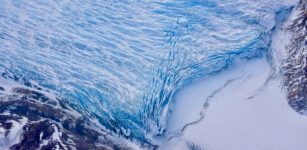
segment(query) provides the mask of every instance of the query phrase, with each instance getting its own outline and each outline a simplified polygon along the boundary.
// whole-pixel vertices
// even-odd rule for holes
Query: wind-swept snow
[[[307,117],[301,115],[292,110],[287,103],[285,92],[282,89],[279,77],[271,78],[273,74],[269,64],[263,59],[237,64],[231,71],[227,71],[213,78],[202,81],[183,90],[177,100],[173,114],[169,123],[168,130],[172,131],[181,129],[183,125],[191,122],[191,118],[200,118],[199,112],[203,111],[205,116],[200,121],[186,127],[182,136],[175,137],[161,146],[160,149],[186,149],[193,144],[207,150],[288,150],[299,150],[307,147]],[[205,103],[209,100],[207,108],[200,108],[200,103]],[[194,93],[190,93],[193,88],[199,89]],[[229,84],[224,84],[230,80]]]

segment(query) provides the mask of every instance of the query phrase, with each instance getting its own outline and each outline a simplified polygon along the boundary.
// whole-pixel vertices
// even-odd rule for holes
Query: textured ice
[[[52,114],[60,118],[62,124],[70,118],[74,124],[81,124],[84,130],[101,130],[103,135],[107,135],[106,139],[93,142],[88,145],[77,142],[77,146],[84,145],[97,148],[94,143],[102,143],[101,147],[118,148],[113,142],[120,141],[119,147],[130,147],[137,143],[143,148],[155,148],[166,139],[181,135],[180,129],[189,129],[190,125],[184,126],[187,122],[197,123],[201,112],[201,120],[205,119],[207,111],[216,94],[224,90],[224,86],[229,86],[246,77],[246,82],[253,81],[242,74],[228,78],[221,77],[221,73],[225,74],[233,69],[248,68],[242,62],[267,57],[269,65],[263,60],[250,64],[257,64],[254,70],[246,70],[246,74],[258,73],[260,68],[264,69],[270,65],[277,72],[278,68],[273,65],[282,66],[284,61],[277,62],[277,57],[284,59],[288,52],[284,50],[285,55],[276,54],[274,49],[271,50],[272,38],[276,30],[281,26],[298,1],[294,0],[223,0],[219,1],[211,0],[155,0],[151,1],[117,0],[94,1],[68,0],[42,1],[37,0],[29,1],[17,0],[19,1],[0,1],[0,75],[0,87],[2,111],[8,110],[12,113],[22,113],[13,108],[26,107],[25,111],[46,109],[47,121],[32,125],[45,125],[52,128],[53,134],[57,133],[54,127],[57,120]],[[190,149],[199,149],[199,143],[191,141],[186,144]],[[69,141],[60,136],[62,143],[57,142],[57,146],[69,145]],[[178,99],[193,98],[193,102],[186,101],[181,104],[174,98]],[[66,127],[62,128],[59,124],[58,133],[65,135]],[[279,89],[272,84],[272,90],[278,94]],[[190,89],[188,93],[181,96],[181,90]],[[68,132],[73,135],[83,134],[83,132]],[[33,116],[45,118],[42,114],[38,113]],[[90,138],[96,131],[85,135]],[[254,84],[253,88],[259,88],[259,84]],[[8,105],[12,107],[6,108],[2,107]],[[179,118],[180,122],[173,122]],[[17,106],[22,103],[26,106]],[[78,137],[74,141],[82,139]],[[203,99],[209,103],[204,103]],[[260,76],[264,78],[269,76]]]
[[[304,30],[297,30],[293,33],[293,20],[297,20],[305,8],[305,4],[302,0],[297,7],[294,8],[289,18],[277,25],[273,31],[271,52],[267,59],[263,59],[250,61],[240,61],[234,65],[231,69],[213,77],[200,80],[184,88],[176,97],[172,113],[167,128],[168,141],[162,144],[161,149],[207,149],[232,150],[236,149],[261,150],[281,150],[304,149],[307,147],[306,140],[307,137],[304,131],[306,131],[307,119],[306,117],[295,112],[299,110],[297,105],[291,105],[291,103],[300,104],[306,102],[299,97],[306,97],[303,90],[297,87],[306,87],[305,81],[306,76],[302,76],[297,72],[304,71],[305,63],[294,63],[297,61],[305,61],[305,52],[306,46],[303,41],[296,39],[306,34]],[[284,64],[291,64],[292,68],[285,69]],[[298,82],[294,85],[286,82]],[[298,111],[304,111],[306,109],[302,108]],[[302,93],[292,91],[290,90],[301,91]],[[289,73],[294,75],[289,77]]]

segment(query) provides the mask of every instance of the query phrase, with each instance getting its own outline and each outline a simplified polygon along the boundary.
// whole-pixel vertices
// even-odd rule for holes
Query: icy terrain
[[[244,64],[238,64],[234,70],[228,71],[213,78],[200,81],[194,85],[183,90],[181,94],[178,98],[168,127],[170,131],[177,133],[175,137],[169,137],[171,140],[164,144],[161,149],[187,149],[194,144],[204,149],[215,150],[280,150],[305,149],[307,145],[306,141],[307,137],[306,133],[307,127],[307,117],[300,115],[289,106],[287,101],[285,92],[282,88],[281,77],[272,78],[271,66],[264,59],[260,59]]]
[[[272,41],[271,52],[268,58],[257,60],[236,63],[233,68],[214,77],[201,80],[185,88],[177,95],[173,110],[168,126],[169,135],[168,141],[164,143],[161,149],[190,149],[247,150],[281,150],[306,149],[307,145],[306,141],[307,117],[296,112],[305,114],[306,108],[306,68],[306,5],[302,0],[285,21],[276,26],[272,34]]]
[[[220,0],[164,0],[142,1],[125,0],[89,1],[74,0],[52,1],[9,1],[0,1],[0,149],[133,149],[250,150],[282,150],[303,149],[307,147],[306,89],[307,85],[306,32],[306,0]]]

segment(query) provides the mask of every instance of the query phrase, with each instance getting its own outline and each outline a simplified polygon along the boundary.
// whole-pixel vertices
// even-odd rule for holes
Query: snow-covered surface
[[[19,83],[11,79],[4,78],[0,76],[0,87],[4,88],[4,91],[1,91],[0,89],[0,96],[3,95],[12,95],[14,94],[13,91],[14,88],[24,88],[34,91],[36,91],[45,95],[49,98],[52,99],[56,99],[56,97],[57,97],[55,93],[49,92],[42,90],[38,90],[35,88],[29,87]]]
[[[160,149],[170,150],[193,149],[218,150],[302,150],[307,148],[307,117],[296,112],[289,106],[287,98],[287,92],[283,86],[283,63],[289,54],[288,50],[292,34],[286,29],[298,15],[298,11],[293,11],[285,22],[277,25],[272,35],[272,52],[269,61],[265,59],[238,62],[230,69],[216,76],[198,81],[183,89],[177,94],[176,99],[170,119],[167,128],[167,136],[168,140],[161,145]]]
[[[298,0],[286,0],[284,5],[280,0],[273,2],[264,0],[258,1],[239,0],[213,3],[194,1],[150,3],[115,3],[111,5],[102,2],[102,7],[93,2],[83,7],[73,4],[56,4],[52,2],[43,4],[32,2],[20,4],[13,2],[0,2],[3,9],[3,24],[0,23],[5,32],[2,42],[3,48],[0,67],[18,77],[26,76],[31,84],[44,86],[54,92],[39,91],[51,99],[57,100],[54,90],[68,98],[78,111],[91,120],[93,125],[110,132],[126,136],[132,139],[153,142],[152,135],[163,135],[166,120],[168,120],[166,136],[170,140],[162,144],[161,149],[185,149],[190,144],[207,149],[247,150],[260,149],[300,149],[306,147],[306,118],[297,114],[288,106],[285,93],[282,89],[280,74],[263,59],[246,62],[242,61],[233,66],[232,60],[242,55],[256,59],[258,52],[266,49],[270,41],[262,40],[263,34],[267,34],[280,22],[273,19],[279,11],[283,11]],[[275,65],[280,66],[287,52],[282,43],[289,43],[289,35],[279,31],[273,38],[273,58]],[[169,120],[168,111],[174,93],[193,79],[214,74],[218,70],[226,69],[229,65],[234,67],[221,74],[198,81],[183,89],[178,95]],[[0,77],[0,82],[5,89],[0,95],[12,95],[14,87],[22,87],[36,91],[38,90],[20,85]],[[62,131],[57,126],[51,140],[60,141]],[[21,128],[21,124],[13,121],[12,138]],[[76,119],[82,116],[75,110],[62,110]],[[112,140],[121,143],[126,143],[126,139],[114,136]],[[84,19],[90,23],[87,25],[79,25]],[[80,12],[76,20],[74,11]],[[48,12],[57,12],[51,17]],[[152,132],[144,135],[143,130]],[[89,117],[97,115],[101,119]],[[61,109],[60,104],[53,107]],[[42,141],[43,146],[49,141]],[[105,7],[107,11],[99,11]],[[25,31],[25,27],[29,27],[29,31]],[[44,103],[30,101],[36,104]],[[33,26],[32,21],[38,24]],[[40,34],[47,32],[45,36]]]
[[[284,22],[278,25],[277,28],[278,28],[276,32],[273,32],[272,37],[272,52],[271,54],[275,64],[275,66],[278,66],[280,67],[284,64],[282,64],[285,60],[289,54],[289,45],[291,42],[291,37],[293,36],[293,32],[290,31],[289,28],[295,19],[297,19],[299,15],[300,11],[292,11]],[[278,70],[282,68],[276,68]],[[291,4],[294,5],[296,4]],[[293,8],[296,9],[298,8]]]
[[[205,117],[199,122],[189,126],[185,129],[182,136],[175,137],[162,145],[160,149],[187,149],[187,143],[192,143],[204,149],[213,150],[299,150],[307,148],[307,117],[300,115],[291,109],[287,102],[285,93],[280,85],[280,78],[271,78],[273,74],[270,66],[265,59],[251,61],[244,64],[237,64],[231,71],[227,71],[211,79],[204,80],[183,90],[177,98],[175,108],[170,118],[172,118],[168,125],[168,130],[172,131],[181,129],[182,125],[188,123],[193,118],[199,118],[199,112],[206,110],[198,107],[202,104],[209,100],[209,106],[205,113]],[[191,93],[192,89],[198,89],[196,93]],[[225,84],[228,80],[232,80],[229,84]],[[213,94],[212,91],[218,91]]]
[[[54,101],[58,101],[59,100],[56,92],[55,91],[51,91],[39,90],[35,88],[26,86],[15,81],[11,79],[4,78],[0,76],[0,87],[4,88],[4,91],[0,90],[0,95],[3,101],[8,100],[4,97],[6,96],[19,95],[15,93],[14,94],[14,89],[18,88],[22,88],[33,91],[44,94],[45,96]],[[79,113],[75,110],[71,109],[68,111],[64,109],[62,110],[68,113],[76,118],[81,117],[81,114]],[[56,108],[61,108],[57,102],[56,106],[52,106]],[[68,107],[67,105],[66,107]]]
[[[9,149],[11,146],[19,142],[19,138],[22,133],[22,129],[26,124],[28,121],[28,119],[23,117],[17,121],[13,120],[9,121],[12,123],[12,126],[7,135],[6,136],[7,131],[2,127],[1,126],[1,122],[0,125],[0,149],[3,150]]]

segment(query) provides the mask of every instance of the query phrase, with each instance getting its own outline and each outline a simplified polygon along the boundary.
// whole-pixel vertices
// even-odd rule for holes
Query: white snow
[[[174,131],[179,129],[185,124],[199,117],[199,112],[203,110],[199,106],[206,102],[207,97],[216,89],[220,89],[209,101],[209,106],[205,112],[205,118],[196,124],[187,127],[182,136],[175,137],[161,145],[160,149],[175,150],[187,149],[186,143],[191,142],[207,150],[299,150],[307,148],[307,117],[300,115],[291,109],[287,102],[285,93],[282,89],[279,78],[268,80],[273,74],[270,66],[264,59],[248,62],[235,65],[231,70],[210,79],[206,79],[183,90],[177,97],[174,112],[170,115],[171,119],[168,125],[167,131]],[[221,88],[228,79],[236,79],[224,88]]]
[[[52,99],[56,99],[56,93],[53,93],[42,90],[41,91],[31,87],[28,87],[15,81],[11,79],[7,79],[0,76],[0,86],[4,88],[4,91],[0,91],[0,96],[3,95],[13,95],[14,93],[13,94],[13,89],[18,88],[24,88],[34,91],[36,91],[45,95],[49,98]]]
[[[25,126],[28,121],[28,119],[23,117],[23,118],[17,121],[11,120],[9,121],[12,123],[12,127],[8,130],[10,131],[8,135],[5,135],[6,131],[4,128],[0,127],[0,149],[2,150],[6,150],[13,145],[19,142],[19,140],[23,130],[22,131],[23,126]]]
[[[275,64],[276,66],[281,67],[283,62],[288,57],[289,53],[287,49],[287,45],[289,45],[291,40],[290,40],[293,35],[293,33],[289,30],[287,30],[292,23],[296,18],[298,18],[300,12],[298,11],[293,11],[288,17],[286,21],[280,25],[278,31],[273,33],[272,38],[272,53],[271,53]],[[294,5],[296,4],[292,4],[290,5]],[[275,69],[279,69],[281,68],[277,68]],[[295,7],[294,9],[296,9]],[[297,2],[296,3],[297,5]]]
[[[273,61],[270,65],[267,60],[263,59],[237,63],[232,68],[216,76],[198,81],[185,88],[177,94],[170,119],[167,128],[167,133],[169,140],[161,144],[160,149],[165,150],[183,150],[188,149],[188,143],[192,143],[205,150],[302,150],[307,149],[307,116],[301,115],[294,111],[288,104],[286,97],[286,93],[282,86],[281,67],[285,57],[288,55],[286,50],[290,40],[291,33],[286,32],[283,28],[287,27],[291,22],[297,16],[297,12],[294,11],[286,22],[280,26],[281,29],[274,33],[272,37],[272,57]],[[185,131],[180,132],[185,127]],[[186,125],[192,122],[194,124]],[[200,114],[204,117],[201,119]],[[197,123],[195,121],[200,119]]]
[[[62,136],[62,132],[59,131],[57,126],[56,125],[52,125],[54,129],[54,132],[53,132],[51,140],[54,142],[58,142],[56,145],[56,150],[59,150],[60,148],[59,144],[62,145],[65,150],[67,150],[67,146],[66,148],[65,146],[62,142],[60,138]]]

